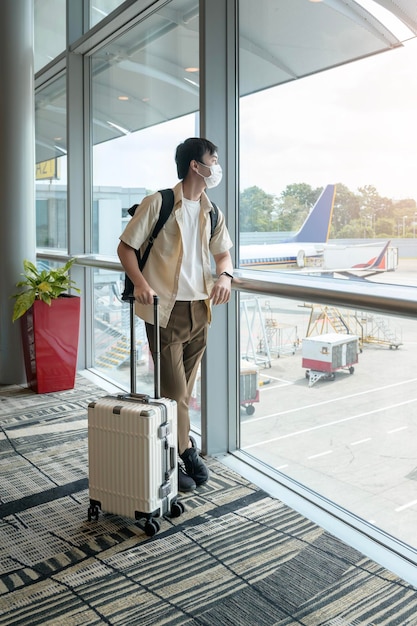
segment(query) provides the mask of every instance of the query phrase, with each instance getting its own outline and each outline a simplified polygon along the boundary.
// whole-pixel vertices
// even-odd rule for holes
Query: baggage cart
[[[247,415],[253,415],[255,411],[254,403],[259,402],[259,372],[257,367],[252,365],[246,361],[242,360],[240,368],[240,405],[245,408]]]
[[[305,375],[309,380],[309,386],[313,386],[318,380],[323,379],[334,380],[336,371],[342,369],[347,369],[351,375],[354,373],[354,364],[358,363],[359,345],[359,337],[350,334],[346,335],[337,333],[329,333],[303,339],[302,344],[302,367],[308,368]]]

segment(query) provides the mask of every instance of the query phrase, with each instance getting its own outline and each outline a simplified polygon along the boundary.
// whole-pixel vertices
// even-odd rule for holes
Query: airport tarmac
[[[255,356],[260,383],[259,401],[253,403],[254,412],[251,416],[241,407],[241,448],[286,475],[300,482],[377,527],[416,548],[417,506],[417,320],[384,316],[373,316],[368,328],[378,335],[376,342],[363,342],[353,374],[347,369],[335,371],[334,380],[321,379],[311,385],[303,365],[303,339],[306,335],[311,309],[287,300],[259,297],[263,320],[263,328],[253,299],[248,299],[241,317],[241,351],[248,356],[248,364],[255,365],[253,347],[261,352]],[[414,284],[417,273],[417,259],[404,259],[396,271],[377,277],[378,281],[402,284]],[[265,358],[264,347],[265,325],[268,329],[268,345],[272,346],[271,363],[261,361]],[[392,337],[393,332],[399,344],[395,349],[383,336]],[[281,331],[273,336],[270,329],[275,326]],[[294,335],[298,340],[297,344],[292,343]]]

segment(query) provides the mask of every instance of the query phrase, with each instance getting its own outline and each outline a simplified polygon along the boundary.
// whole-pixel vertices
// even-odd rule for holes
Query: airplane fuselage
[[[297,268],[308,266],[315,266],[321,263],[324,251],[324,244],[302,243],[281,243],[279,244],[251,245],[241,246],[240,251],[240,266],[254,268],[258,267],[274,269],[281,268]]]

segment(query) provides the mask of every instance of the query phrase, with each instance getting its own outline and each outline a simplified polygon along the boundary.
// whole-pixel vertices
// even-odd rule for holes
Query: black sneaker
[[[196,447],[193,447],[186,449],[184,453],[180,455],[181,458],[184,463],[185,469],[188,476],[192,478],[195,482],[197,486],[204,484],[208,480],[209,474],[208,470],[204,462],[199,455]],[[192,442],[192,444],[196,442]]]
[[[187,492],[192,491],[196,488],[196,484],[192,477],[188,475],[184,469],[181,464],[178,464],[178,491],[183,492]]]

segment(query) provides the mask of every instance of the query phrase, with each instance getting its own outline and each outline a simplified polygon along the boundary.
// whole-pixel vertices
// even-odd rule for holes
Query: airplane
[[[336,191],[336,185],[329,184],[325,188],[297,233],[287,239],[275,244],[245,245],[240,246],[240,267],[274,269],[286,267],[296,267],[300,268],[318,263],[323,256],[325,245],[328,241]]]
[[[336,189],[336,185],[327,185],[323,191],[299,230],[293,236],[274,244],[240,245],[240,268],[269,269],[273,270],[285,268],[296,269],[302,273],[336,275],[352,278],[366,278],[378,273],[394,270],[398,265],[397,249],[390,247],[390,241],[367,244],[327,244],[328,240],[333,212]]]

